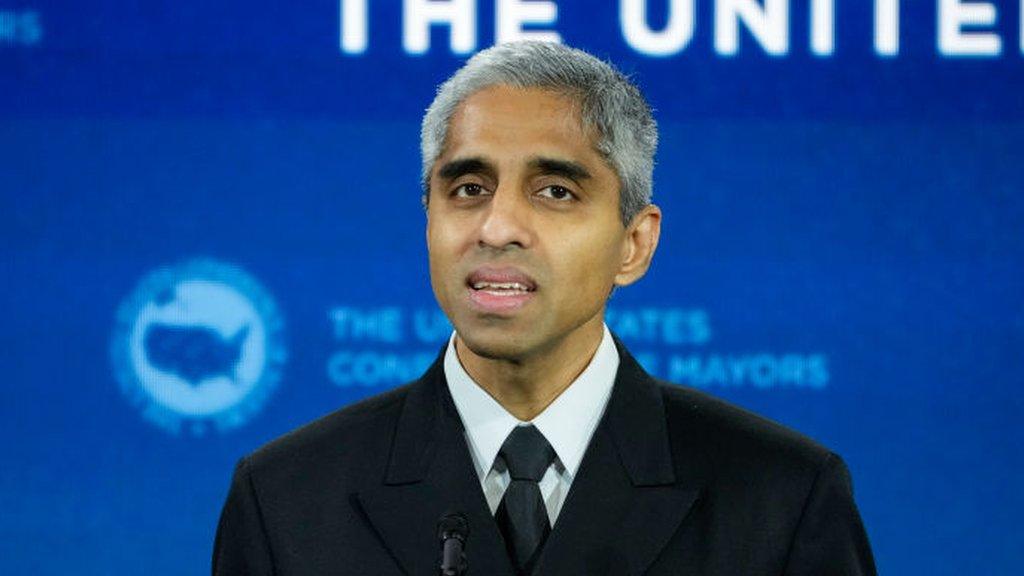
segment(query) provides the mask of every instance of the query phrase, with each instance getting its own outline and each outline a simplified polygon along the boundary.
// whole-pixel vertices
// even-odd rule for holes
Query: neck
[[[459,360],[471,378],[511,414],[521,421],[531,421],[560,395],[583,371],[589,364],[601,342],[603,335],[603,324],[599,316],[597,322],[590,322],[540,352],[522,358],[512,359],[486,358],[473,353],[456,334],[456,352]]]

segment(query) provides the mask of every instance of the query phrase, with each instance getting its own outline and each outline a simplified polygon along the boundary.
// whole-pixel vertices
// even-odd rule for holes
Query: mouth
[[[495,313],[514,311],[524,306],[532,300],[537,289],[537,283],[532,277],[518,269],[510,267],[495,268],[491,267],[482,267],[475,270],[467,277],[466,282],[471,303],[480,311]]]

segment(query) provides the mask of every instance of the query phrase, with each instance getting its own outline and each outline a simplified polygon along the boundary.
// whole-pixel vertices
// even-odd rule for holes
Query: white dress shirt
[[[522,422],[512,415],[471,378],[458,359],[453,332],[444,359],[444,371],[449,389],[464,426],[466,438],[483,491],[492,514],[496,511],[511,480],[503,462],[497,455],[506,438],[516,425],[534,424],[554,449],[556,457],[539,483],[551,525],[554,525],[590,440],[608,402],[619,364],[619,356],[606,324],[601,343],[587,367],[544,411],[529,422]]]

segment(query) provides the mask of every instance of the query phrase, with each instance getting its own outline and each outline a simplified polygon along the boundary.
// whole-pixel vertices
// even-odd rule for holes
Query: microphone
[[[438,522],[438,536],[440,543],[442,557],[440,567],[440,576],[461,576],[465,574],[467,569],[467,562],[464,552],[465,545],[469,532],[468,521],[464,514],[448,512],[442,515]]]

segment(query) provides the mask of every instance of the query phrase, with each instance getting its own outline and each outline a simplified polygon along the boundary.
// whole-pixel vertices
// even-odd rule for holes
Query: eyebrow
[[[592,178],[591,173],[581,164],[573,161],[546,157],[534,157],[528,163],[529,168],[544,174],[562,176],[577,181],[586,180]],[[453,180],[467,174],[480,173],[493,176],[496,172],[493,164],[480,157],[471,157],[458,159],[447,162],[440,167],[438,173],[441,178],[447,180]]]
[[[495,171],[493,167],[490,163],[479,157],[472,157],[470,158],[457,159],[447,162],[439,168],[439,175],[442,179],[449,180],[455,179],[467,174],[481,173],[493,175]]]
[[[542,157],[537,157],[529,161],[529,166],[533,169],[545,174],[552,175],[563,176],[575,181],[586,180],[592,178],[591,174],[583,165],[573,161]]]

